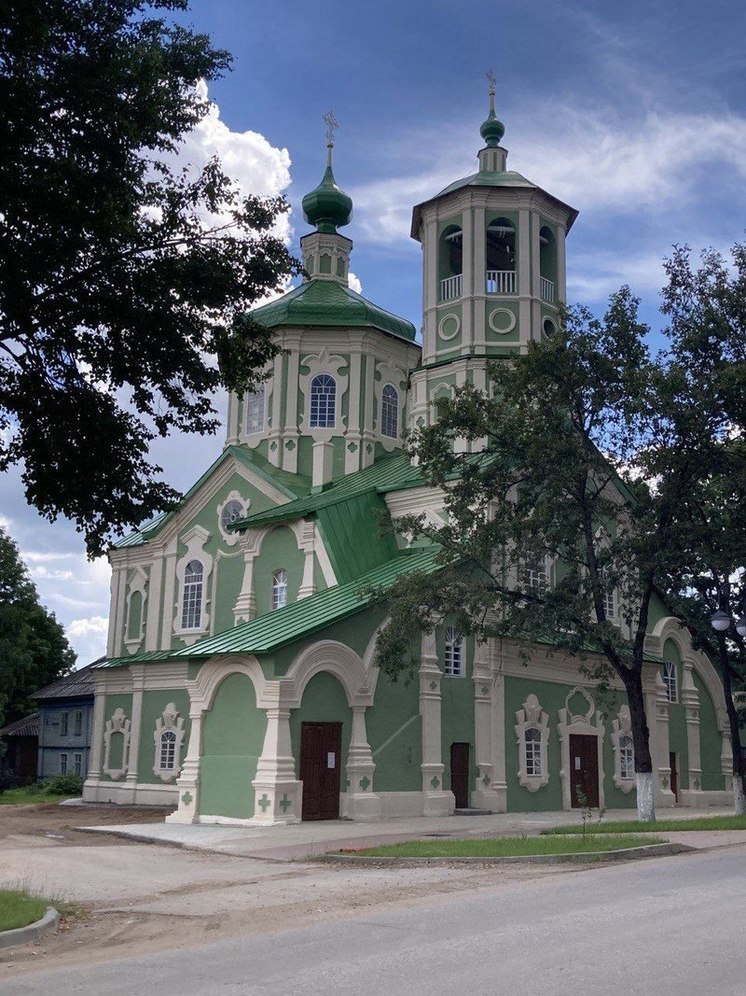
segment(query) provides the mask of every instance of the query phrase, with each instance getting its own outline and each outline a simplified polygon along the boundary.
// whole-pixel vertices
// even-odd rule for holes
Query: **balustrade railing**
[[[441,280],[440,287],[440,297],[441,301],[447,301],[462,296],[463,274],[458,274]]]
[[[486,292],[489,294],[511,294],[515,293],[516,283],[516,275],[514,270],[486,270]]]
[[[540,294],[542,299],[547,302],[553,303],[555,299],[555,287],[554,282],[544,277],[540,277]]]

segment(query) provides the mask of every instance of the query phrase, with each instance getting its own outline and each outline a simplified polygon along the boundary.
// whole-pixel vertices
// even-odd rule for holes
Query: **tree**
[[[0,725],[15,721],[33,710],[32,696],[34,692],[68,673],[75,663],[75,655],[69,645],[61,625],[39,602],[37,592],[19,555],[18,548],[0,527]]]
[[[148,462],[149,441],[174,429],[203,433],[218,427],[210,396],[220,384],[244,391],[276,350],[269,333],[244,315],[251,305],[299,270],[272,226],[288,205],[281,199],[243,198],[215,159],[196,175],[175,165],[180,142],[210,107],[198,82],[215,80],[230,67],[229,54],[212,48],[207,37],[154,16],[159,11],[185,11],[189,0],[14,0],[0,10],[0,255],[0,471],[20,462],[27,498],[47,519],[66,514],[84,531],[90,555],[101,551],[110,528],[118,533],[176,501],[177,493],[157,479],[161,468]]]
[[[414,430],[408,444],[429,483],[443,489],[447,523],[437,527],[416,516],[400,522],[402,529],[442,545],[442,569],[437,575],[403,577],[387,594],[392,619],[379,640],[377,662],[392,677],[416,666],[408,652],[413,629],[428,630],[451,614],[462,629],[483,638],[496,634],[524,645],[537,638],[579,658],[583,671],[604,687],[614,675],[624,687],[630,710],[636,773],[638,818],[655,819],[651,753],[643,690],[646,634],[651,603],[672,562],[682,551],[684,500],[701,476],[696,459],[686,459],[691,447],[713,446],[723,431],[710,403],[695,435],[685,417],[689,399],[674,390],[681,371],[674,355],[651,358],[646,343],[648,328],[638,320],[638,302],[625,287],[612,297],[603,322],[581,307],[566,309],[560,330],[552,338],[530,343],[525,354],[489,366],[490,389],[486,394],[469,385],[456,390],[453,399],[439,402],[436,423]],[[649,483],[662,429],[677,458],[669,463],[665,482]],[[732,374],[732,361],[721,345],[712,347],[722,360],[723,377]],[[553,563],[553,584],[543,584],[537,565]]]

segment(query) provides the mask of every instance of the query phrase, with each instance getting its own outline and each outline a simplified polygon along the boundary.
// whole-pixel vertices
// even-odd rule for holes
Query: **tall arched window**
[[[667,698],[669,702],[678,702],[678,686],[676,666],[673,662],[667,662],[663,664],[662,675],[663,682],[666,689]]]
[[[319,374],[311,380],[310,412],[309,427],[334,428],[336,419],[336,383],[333,377],[328,374]]]
[[[246,395],[246,430],[247,434],[251,434],[261,432],[264,428],[265,384],[262,383],[257,386],[256,390]]]
[[[174,769],[176,761],[175,755],[177,738],[176,733],[172,730],[165,730],[160,737],[160,749],[159,766],[162,771],[169,771]]]
[[[463,231],[458,225],[451,225],[444,230],[440,238],[439,253],[440,300],[445,301],[462,296],[463,290],[463,277],[462,273],[463,263]]]
[[[633,741],[631,735],[624,735],[619,738],[619,766],[620,778],[624,780],[630,780],[634,778],[634,760]]]
[[[516,232],[514,224],[506,218],[498,218],[488,224],[486,231],[486,281],[485,288],[487,293],[512,294],[516,292],[515,256],[516,250]]]
[[[272,610],[277,609],[287,605],[288,583],[287,571],[284,569],[279,569],[273,573],[272,582]]]
[[[381,406],[380,429],[382,435],[392,438],[398,438],[399,398],[398,391],[390,384],[386,384],[383,388],[381,399]]]
[[[444,674],[451,676],[463,676],[464,671],[463,664],[463,638],[461,633],[454,627],[447,627],[445,634],[444,663]]]
[[[526,730],[524,736],[525,762],[524,769],[527,776],[540,776],[543,774],[542,765],[542,734],[540,729],[533,727]]]
[[[182,600],[182,629],[196,629],[200,627],[201,621],[204,571],[202,563],[196,559],[188,562],[185,569]]]

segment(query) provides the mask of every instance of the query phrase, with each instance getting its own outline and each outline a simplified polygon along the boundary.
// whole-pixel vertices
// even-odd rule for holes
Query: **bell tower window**
[[[381,398],[381,416],[380,423],[382,435],[396,439],[398,435],[399,399],[398,393],[395,387],[390,384],[386,384],[383,388]]]
[[[516,233],[515,226],[507,218],[498,218],[488,224],[486,231],[486,272],[485,289],[488,294],[516,294],[516,276],[515,265]]]
[[[336,383],[333,377],[328,374],[318,374],[311,382],[310,413],[309,426],[319,428],[334,428],[336,419]]]
[[[460,297],[463,292],[463,233],[461,228],[455,224],[446,228],[440,238],[439,253],[440,301],[446,301]]]
[[[265,394],[265,384],[263,382],[257,386],[256,390],[246,395],[246,430],[247,434],[252,434],[262,432],[264,428]]]
[[[540,229],[539,237],[540,247],[540,295],[543,300],[549,303],[554,303],[556,299],[557,267],[557,249],[556,240],[553,233],[546,225]]]

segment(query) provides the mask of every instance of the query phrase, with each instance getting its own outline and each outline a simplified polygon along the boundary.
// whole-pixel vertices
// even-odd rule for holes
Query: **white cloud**
[[[30,569],[29,573],[32,578],[36,580],[44,579],[44,580],[67,581],[72,580],[76,577],[71,570],[63,570],[49,569],[42,565]]]
[[[350,288],[358,294],[362,294],[362,284],[359,278],[351,271],[349,271],[348,276],[348,281]]]
[[[69,638],[88,637],[96,635],[106,634],[108,629],[108,618],[101,616],[92,616],[92,617],[73,620],[66,628],[66,632]]]
[[[89,663],[105,654],[108,628],[108,618],[95,615],[85,618],[74,619],[66,628],[66,634],[70,643],[78,657],[78,663],[83,665]]]
[[[22,559],[28,563],[46,563],[61,560],[79,559],[81,555],[75,552],[47,551],[24,551],[21,552]]]

